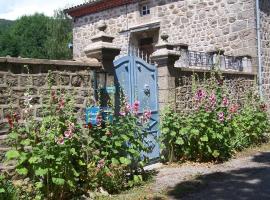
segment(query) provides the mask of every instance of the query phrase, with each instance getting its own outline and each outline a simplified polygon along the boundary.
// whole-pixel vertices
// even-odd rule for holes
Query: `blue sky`
[[[23,15],[28,15],[33,14],[36,12],[43,13],[49,16],[53,16],[54,10],[58,9],[62,9],[71,6],[80,4],[84,2],[84,0],[0,0],[0,19],[7,19],[14,20]]]

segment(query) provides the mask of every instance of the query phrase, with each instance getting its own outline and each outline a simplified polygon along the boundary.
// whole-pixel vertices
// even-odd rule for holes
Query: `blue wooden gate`
[[[159,132],[158,130],[159,122],[158,103],[158,99],[157,90],[158,92],[157,83],[157,70],[155,65],[149,64],[140,58],[133,56],[126,56],[119,59],[114,62],[115,70],[115,85],[119,86],[123,89],[124,93],[128,98],[128,100],[131,105],[137,100],[140,102],[140,106],[139,115],[143,114],[144,109],[148,109],[151,110],[151,116],[149,124],[148,135],[146,139],[148,143],[152,146],[152,151],[146,154],[151,160],[155,160],[159,158],[160,153],[160,149],[157,140]]]

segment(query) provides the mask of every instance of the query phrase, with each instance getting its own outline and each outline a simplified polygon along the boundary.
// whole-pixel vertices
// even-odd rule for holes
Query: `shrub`
[[[196,160],[200,161],[221,160],[228,159],[235,150],[240,150],[253,144],[261,143],[266,138],[264,134],[268,130],[269,124],[264,104],[260,103],[255,95],[248,93],[247,100],[241,107],[234,101],[232,96],[228,95],[226,87],[222,84],[224,79],[218,74],[213,74],[210,78],[210,84],[194,88],[193,109],[191,113],[175,113],[171,107],[164,109],[161,122],[161,146],[165,153],[163,157],[171,162],[177,160]]]

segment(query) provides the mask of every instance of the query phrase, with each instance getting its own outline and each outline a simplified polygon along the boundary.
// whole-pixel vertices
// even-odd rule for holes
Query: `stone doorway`
[[[136,30],[138,31],[131,32],[130,39],[130,49],[132,49],[132,51],[135,51],[137,56],[147,61],[150,56],[155,50],[155,46],[158,42],[159,34],[159,28],[153,28],[155,29],[140,30]]]

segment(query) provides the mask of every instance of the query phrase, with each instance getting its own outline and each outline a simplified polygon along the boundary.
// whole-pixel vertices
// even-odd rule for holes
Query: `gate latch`
[[[147,84],[145,84],[144,87],[144,91],[145,95],[150,96],[150,86]]]

